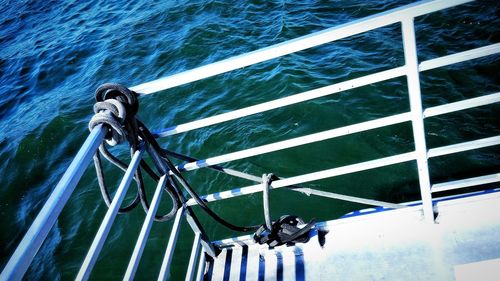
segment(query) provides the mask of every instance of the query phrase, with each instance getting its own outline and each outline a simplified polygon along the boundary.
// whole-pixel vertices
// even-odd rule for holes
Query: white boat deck
[[[209,262],[205,268],[205,280],[441,280],[466,280],[472,276],[476,280],[495,280],[500,274],[500,191],[496,191],[473,196],[438,202],[434,205],[438,213],[435,225],[424,220],[420,206],[374,213],[331,221],[321,226],[329,230],[324,247],[319,246],[317,236],[312,237],[308,243],[289,247],[281,246],[271,250],[261,245],[242,246],[238,245],[223,250],[214,262]]]

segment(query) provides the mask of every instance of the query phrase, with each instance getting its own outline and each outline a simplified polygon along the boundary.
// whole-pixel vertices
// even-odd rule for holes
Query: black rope
[[[180,206],[184,204],[184,198],[176,183],[180,184],[201,208],[205,212],[217,222],[234,231],[247,232],[257,230],[259,226],[239,226],[231,223],[221,217],[207,206],[206,202],[196,193],[188,182],[168,158],[168,154],[173,154],[161,148],[154,137],[144,124],[135,117],[138,107],[137,94],[123,86],[116,84],[104,84],[96,90],[96,103],[94,107],[95,114],[89,123],[89,130],[99,124],[104,124],[108,129],[105,139],[107,144],[111,146],[127,141],[130,146],[131,156],[137,151],[141,142],[145,142],[146,148],[154,150],[160,158],[153,157],[153,153],[149,152],[156,170],[161,174],[168,176],[164,189],[171,198],[173,206],[167,214],[160,216],[155,216],[155,220],[164,221],[173,217]],[[150,206],[146,195],[143,176],[141,168],[155,181],[159,182],[160,176],[142,159],[140,165],[137,169],[134,177],[137,187],[137,193],[135,199],[125,207],[120,209],[120,212],[128,212],[135,208],[140,201],[143,208],[147,213]],[[109,206],[111,200],[109,192],[105,183],[103,171],[99,153],[115,166],[124,171],[128,168],[123,162],[112,154],[103,143],[94,157],[98,181],[105,203]],[[216,166],[214,169],[224,172],[224,168]],[[172,172],[173,178],[168,174]]]
[[[109,161],[114,165],[119,168],[124,172],[125,172],[127,168],[126,164],[122,162],[122,161],[111,154],[104,144],[102,144],[99,148],[100,153]],[[141,159],[140,165],[152,179],[156,182],[158,182],[160,178],[145,161],[144,159]]]
[[[137,122],[135,116],[137,112],[138,108],[137,94],[122,86],[117,84],[104,84],[96,90],[96,103],[94,107],[95,114],[89,123],[90,130],[97,125],[102,124],[109,128],[105,138],[107,144],[113,146],[127,140],[130,146],[130,152],[132,156],[139,148],[140,139],[139,139]],[[150,205],[147,199],[141,168],[141,166],[154,181],[158,182],[160,177],[154,172],[144,160],[141,160],[140,165],[137,169],[134,177],[137,187],[137,192],[133,201],[125,207],[119,208],[119,213],[124,213],[133,210],[140,202],[145,212],[148,212]],[[126,172],[127,166],[122,161],[110,153],[103,142],[94,156],[94,162],[101,193],[108,208],[111,202],[110,194],[106,185],[100,157],[101,153],[111,164]],[[179,206],[178,196],[171,191],[172,185],[168,182],[163,189],[171,196],[173,204],[172,208],[166,215],[155,215],[155,221],[165,221],[171,219],[175,214]]]
[[[111,200],[109,192],[106,186],[103,172],[102,165],[99,153],[96,153],[93,157],[98,181],[101,193],[103,198],[105,202],[108,207],[111,205]],[[118,211],[119,214],[125,213],[130,211],[135,208],[138,204],[140,200],[139,195],[137,194],[134,200],[129,204],[125,207],[121,207]]]
[[[245,232],[254,231],[258,229],[260,225],[250,226],[238,226],[233,224],[222,218],[207,206],[206,202],[202,200],[196,192],[192,188],[175,166],[172,163],[168,157],[163,152],[161,148],[154,137],[144,124],[137,120],[139,124],[139,130],[141,135],[160,155],[167,165],[169,170],[174,174],[175,178],[202,209],[204,211],[217,222],[232,230],[241,232]]]

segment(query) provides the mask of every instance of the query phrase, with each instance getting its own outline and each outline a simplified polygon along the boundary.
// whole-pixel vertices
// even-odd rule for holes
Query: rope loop
[[[159,182],[160,176],[168,176],[168,180],[163,188],[172,201],[172,209],[164,215],[155,215],[154,221],[165,221],[171,219],[184,204],[187,200],[180,187],[184,188],[187,192],[206,213],[216,221],[232,230],[244,232],[255,231],[260,226],[238,226],[227,221],[209,208],[206,203],[194,190],[174,164],[172,163],[149,130],[136,116],[138,108],[137,94],[121,85],[112,83],[108,83],[98,87],[95,93],[96,103],[94,107],[95,115],[90,119],[89,126],[90,131],[99,124],[105,125],[108,130],[105,140],[111,146],[127,141],[130,145],[131,155],[137,150],[140,144],[145,144],[147,152],[151,157],[153,164],[160,175],[155,172],[146,161],[142,160],[140,166],[136,169],[134,178],[137,183],[137,194],[134,200],[125,207],[119,209],[120,213],[128,212],[136,207],[140,202],[146,214],[150,207],[146,194],[144,181],[141,168],[155,181]],[[127,168],[125,163],[109,152],[103,142],[94,156],[94,161],[99,184],[105,203],[109,206],[111,200],[109,191],[107,187],[99,153],[105,158],[124,172]],[[186,207],[190,215],[194,215],[190,207]]]
[[[97,102],[101,102],[110,99],[114,99],[119,101],[123,103],[127,110],[127,114],[131,115],[135,115],[138,111],[138,103],[137,94],[129,89],[119,84],[113,83],[105,83],[97,88],[95,93],[95,97]]]
[[[134,116],[138,109],[137,94],[134,92],[121,85],[112,83],[107,83],[100,86],[96,91],[95,95],[97,103],[94,106],[94,112],[95,114],[89,122],[89,130],[92,130],[96,125],[101,124],[107,125],[109,131],[105,137],[106,141],[110,146],[114,146],[123,142],[128,139],[130,129],[127,125],[127,118],[135,118]]]
[[[102,111],[95,114],[91,119],[89,123],[89,130],[91,131],[96,126],[100,124],[104,124],[108,126],[108,132],[105,137],[106,142],[111,146],[114,146],[123,142],[126,140],[126,131],[122,125],[114,116],[110,111]]]
[[[97,102],[94,106],[94,113],[96,114],[102,111],[109,111],[111,112],[113,116],[117,117],[120,123],[124,123],[126,115],[126,110],[122,103],[120,101],[113,99],[109,99],[102,102]]]
[[[270,217],[269,195],[269,192],[270,186],[273,180],[277,178],[274,174],[270,173],[268,174],[263,174],[262,176],[263,196],[263,203],[264,211],[265,225],[269,231],[272,227],[271,215]]]

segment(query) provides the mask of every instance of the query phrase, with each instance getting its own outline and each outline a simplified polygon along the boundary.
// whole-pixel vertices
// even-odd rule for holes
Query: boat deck
[[[205,270],[205,280],[392,280],[469,280],[462,277],[474,276],[476,280],[500,275],[500,189],[477,195],[435,202],[435,209],[438,215],[434,224],[425,221],[420,206],[353,216],[320,224],[319,228],[329,229],[324,247],[319,246],[317,233],[313,234],[308,243],[291,246],[281,246],[271,249],[261,245],[246,245],[245,238],[224,249],[214,261],[208,261]]]

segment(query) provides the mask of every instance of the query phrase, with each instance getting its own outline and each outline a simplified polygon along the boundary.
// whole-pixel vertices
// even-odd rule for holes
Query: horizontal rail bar
[[[414,152],[407,153],[379,159],[327,170],[279,180],[273,182],[270,188],[276,188],[298,184],[312,181],[366,170],[404,162],[413,160]],[[496,145],[500,144],[500,136],[497,136],[473,141],[430,149],[427,154],[429,158],[480,148]],[[243,195],[246,195],[262,191],[262,187],[259,184],[211,194],[201,197],[208,202],[211,202]],[[189,207],[197,204],[193,199],[189,199],[187,203]],[[357,200],[366,200],[362,198],[354,198]],[[337,193],[335,196],[344,196]],[[369,205],[378,205],[376,204],[368,204]]]
[[[185,281],[190,281],[192,280],[195,273],[195,265],[198,255],[200,251],[200,245],[201,233],[197,232],[199,233],[195,233],[195,237],[194,237],[192,249],[189,262],[188,267],[186,274]]]
[[[193,170],[205,167],[236,160],[294,147],[346,135],[369,130],[386,126],[405,122],[410,120],[410,113],[404,113],[378,119],[347,126],[321,132],[308,135],[287,140],[235,152],[181,165],[177,168],[182,171],[186,171]]]
[[[158,280],[164,281],[167,280],[168,274],[169,274],[170,266],[174,250],[178,237],[181,224],[181,219],[184,213],[185,209],[186,208],[182,207],[177,210],[175,219],[172,228],[167,247],[165,253],[164,258],[162,263]]]
[[[278,180],[272,182],[270,188],[274,189],[323,179],[357,172],[377,168],[409,161],[415,160],[415,151],[402,154],[354,164],[325,170]],[[207,202],[211,202],[219,200],[231,198],[243,195],[246,195],[262,191],[261,184],[254,185],[245,187],[208,195],[201,197]],[[188,206],[196,205],[195,199],[190,199],[186,202]]]
[[[465,179],[436,184],[433,185],[431,191],[433,193],[463,188],[466,187],[474,186],[492,183],[496,182],[500,182],[500,173],[495,173],[497,174],[492,174],[488,175]]]
[[[360,203],[369,205],[380,206],[387,208],[398,208],[405,207],[404,205],[396,204],[373,200],[339,194],[335,193],[327,192],[320,191],[308,188],[303,188],[299,186],[290,186],[290,190],[300,192],[305,194],[308,196],[312,194],[345,201]],[[235,170],[222,167],[222,166],[215,165],[207,167],[213,170],[237,177],[253,181],[257,183],[262,183],[262,178],[254,175]],[[171,156],[174,155],[180,159],[184,160],[193,161],[197,161],[197,159],[184,155],[176,153],[169,152]]]
[[[187,171],[241,159],[280,150],[329,139],[373,129],[405,122],[410,120],[410,112],[400,114],[356,124],[329,130],[292,139],[243,150],[210,158],[203,160],[194,161],[180,165],[178,169]],[[424,112],[424,117],[430,117],[461,110],[494,103],[500,101],[500,92],[488,95],[443,105],[427,108]],[[431,158],[436,153],[446,148],[432,149],[429,152]]]
[[[335,176],[347,174],[366,170],[413,160],[414,152],[408,153],[355,164],[299,176],[278,180],[273,182],[271,188],[275,188],[294,185]],[[480,148],[496,145],[500,144],[500,136],[498,136],[467,142],[430,149],[427,154],[429,158]],[[208,202],[216,201],[254,193],[262,191],[262,187],[259,184],[211,194],[201,197]],[[193,199],[189,199],[187,203],[190,206],[197,204]],[[356,200],[365,200],[361,198],[356,198]],[[337,193],[336,196],[343,196]]]
[[[376,200],[356,197],[334,193],[308,188],[293,188],[291,190],[303,193],[308,195],[312,195],[330,198],[333,199],[337,199],[345,201],[353,202],[367,205],[376,206],[393,209],[406,208],[407,206],[400,204],[393,203]]]
[[[487,95],[456,102],[451,103],[433,107],[425,109],[423,113],[424,118],[426,118],[444,114],[458,111],[462,110],[481,106],[495,103],[500,101],[500,92],[495,93]]]
[[[330,95],[344,91],[395,78],[406,75],[407,67],[398,67],[387,70],[323,87],[267,102],[255,105],[225,113],[193,121],[161,130],[154,131],[153,134],[157,137],[164,137],[205,127],[240,118],[282,107]],[[419,66],[421,72],[432,69],[494,54],[500,52],[500,43],[499,43],[450,55],[443,57],[422,62]]]
[[[0,280],[21,280],[51,228],[54,224],[87,167],[104,138],[106,129],[102,125],[98,125],[92,130],[77,154],[60,180],[47,200],[40,212],[35,219],[0,275]]]
[[[156,189],[149,209],[140,232],[139,237],[137,241],[131,258],[129,263],[123,280],[133,280],[139,263],[151,228],[152,224],[162,196],[162,192],[167,180],[167,176],[163,175],[159,181]]]
[[[158,137],[164,137],[201,128],[255,114],[290,105],[330,95],[344,91],[395,78],[400,76],[405,75],[406,67],[399,67],[342,82],[323,87],[308,91],[263,103],[202,119],[186,123],[162,130],[152,132]]]
[[[141,159],[145,147],[141,145],[140,149],[135,152],[125,174],[122,179],[111,204],[108,209],[95,237],[76,278],[76,280],[88,280],[92,269],[95,264],[105,241],[122,202],[125,197],[128,188],[133,178]]]
[[[164,90],[203,79],[233,70],[293,53],[368,31],[399,22],[403,19],[416,17],[472,1],[473,0],[439,0],[435,1],[422,1],[374,15],[363,18],[349,23],[334,27],[258,50],[186,71],[132,87],[133,91],[144,94],[149,94]]]
[[[288,178],[273,182],[271,188],[277,188],[287,186],[329,178],[334,176],[338,176],[352,173],[367,170],[396,164],[413,160],[415,160],[415,152],[409,152],[401,154],[369,161],[359,163],[341,167],[326,170]]]
[[[462,62],[479,58],[495,54],[500,52],[500,43],[496,43],[490,45],[473,49],[466,51],[437,58],[425,61],[419,64],[419,71],[425,71],[445,66]]]
[[[500,143],[500,136],[493,136],[495,137],[490,137],[477,140],[460,143],[441,147],[430,149],[428,152],[428,156],[429,158],[441,156],[465,151],[482,148],[490,146],[499,145]]]

